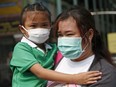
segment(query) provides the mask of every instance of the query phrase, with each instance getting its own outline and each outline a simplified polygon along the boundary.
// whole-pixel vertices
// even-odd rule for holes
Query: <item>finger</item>
[[[89,74],[90,78],[91,77],[101,76],[103,74],[100,72],[96,73]]]
[[[89,71],[88,74],[100,73],[102,72],[99,71]]]
[[[95,81],[89,81],[86,83],[84,84],[92,84],[97,82],[97,80]]]
[[[95,77],[89,78],[89,81],[94,81],[102,78],[100,77],[102,76],[97,76],[99,77]]]

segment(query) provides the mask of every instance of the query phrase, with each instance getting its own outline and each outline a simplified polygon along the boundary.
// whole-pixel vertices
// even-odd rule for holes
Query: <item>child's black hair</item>
[[[20,22],[21,25],[24,25],[24,19],[25,17],[24,16],[25,12],[30,11],[44,11],[48,13],[48,16],[51,23],[51,14],[49,10],[41,3],[35,3],[33,4],[27,4],[23,9],[21,13]]]

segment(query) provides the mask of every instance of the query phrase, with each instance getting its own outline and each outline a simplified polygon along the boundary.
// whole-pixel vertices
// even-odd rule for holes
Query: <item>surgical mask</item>
[[[40,44],[45,42],[49,37],[50,31],[50,29],[42,28],[30,29],[28,30],[26,29],[22,26],[25,31],[27,31],[29,36],[28,39],[33,42]]]
[[[70,59],[78,59],[84,51],[83,49],[82,51],[82,44],[81,46],[82,42],[82,38],[80,37],[59,37],[58,40],[58,47],[63,56]],[[87,46],[84,48],[85,49]]]

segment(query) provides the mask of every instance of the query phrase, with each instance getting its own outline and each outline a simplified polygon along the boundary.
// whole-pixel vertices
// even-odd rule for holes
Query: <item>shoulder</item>
[[[116,67],[109,63],[108,61],[101,57],[101,59],[100,57],[98,61],[96,56],[95,58],[92,65],[91,64],[91,69],[98,69],[99,71],[99,69],[103,71],[112,72],[112,71],[116,72]]]
[[[99,81],[98,79],[98,82],[92,85],[91,86],[91,87],[95,87],[99,85],[99,87],[114,87],[114,85],[116,85],[115,79],[116,77],[116,67],[112,65],[107,61],[103,58],[100,59],[96,61],[95,62],[95,58],[93,64],[91,66],[90,70],[97,70],[102,72],[102,77]]]
[[[114,66],[104,59],[100,59],[100,65],[101,65],[103,70],[109,72],[109,73],[114,72],[115,72],[116,75],[116,67]]]
[[[116,68],[116,67],[111,64],[103,57],[99,55],[95,55],[95,57],[92,64],[90,68],[94,67],[95,66],[99,66],[100,69],[100,67],[105,69],[108,68],[112,68],[110,69],[115,68]]]
[[[18,51],[16,52],[23,50],[27,51],[25,50],[31,50],[33,48],[26,43],[24,42],[19,42],[15,45],[14,50],[14,51]]]
[[[18,42],[15,46],[15,48],[30,48],[32,47],[27,44],[28,43],[22,42]]]

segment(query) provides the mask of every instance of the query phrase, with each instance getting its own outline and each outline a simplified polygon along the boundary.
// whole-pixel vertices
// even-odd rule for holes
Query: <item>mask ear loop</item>
[[[84,48],[82,51],[83,52],[85,52],[86,48],[89,46],[89,42]],[[82,39],[86,36],[87,32],[86,32],[84,36],[83,35]]]
[[[28,32],[26,28],[24,26],[20,26],[27,32]]]
[[[24,30],[28,33],[27,29],[23,26],[21,26]],[[25,37],[28,37],[26,36],[28,35],[24,34]]]
[[[86,48],[89,46],[89,42],[84,48],[82,51],[83,52],[85,52]]]

